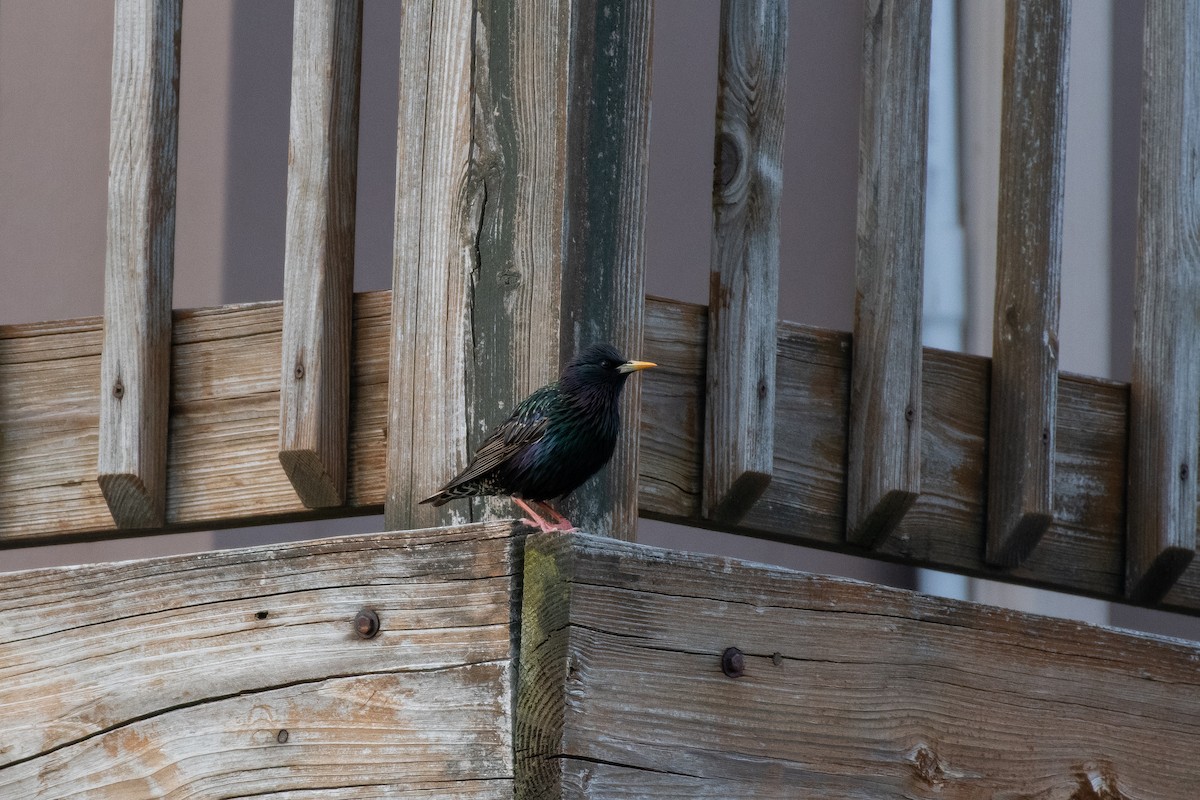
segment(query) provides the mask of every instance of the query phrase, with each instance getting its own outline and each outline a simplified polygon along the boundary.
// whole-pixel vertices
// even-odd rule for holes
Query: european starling
[[[569,494],[600,469],[613,455],[620,426],[618,401],[627,378],[636,371],[656,366],[650,362],[625,360],[610,344],[598,344],[588,347],[568,364],[557,381],[537,390],[518,404],[510,418],[491,432],[464,470],[436,493],[420,502],[440,506],[453,499],[478,496],[507,495],[532,518],[522,521],[546,531],[573,531],[571,523],[548,504],[548,500]],[[547,522],[528,502],[541,507],[555,521]]]

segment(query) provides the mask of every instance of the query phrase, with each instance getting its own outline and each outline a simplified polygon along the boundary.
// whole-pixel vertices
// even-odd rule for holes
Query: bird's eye
[[[615,362],[610,359],[604,359],[601,364],[604,369],[613,369],[617,366]]]

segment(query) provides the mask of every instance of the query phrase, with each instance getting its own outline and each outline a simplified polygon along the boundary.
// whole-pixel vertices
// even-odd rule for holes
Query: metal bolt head
[[[743,676],[745,673],[745,663],[744,654],[737,647],[729,647],[723,652],[721,661],[722,671],[727,677],[736,678]]]
[[[378,632],[380,628],[380,622],[377,614],[373,609],[365,608],[358,612],[354,620],[354,630],[357,635],[364,640],[373,638]]]

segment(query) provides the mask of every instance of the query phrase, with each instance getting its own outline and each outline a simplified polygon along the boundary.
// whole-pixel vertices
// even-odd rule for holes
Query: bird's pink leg
[[[511,500],[533,519],[522,519],[521,521],[526,524],[538,528],[544,532],[551,532],[559,529],[545,521],[532,507],[519,497],[513,496]]]
[[[538,505],[542,507],[554,521],[553,529],[564,532],[571,532],[577,530],[573,524],[566,517],[562,515],[547,502],[543,501],[535,501]]]

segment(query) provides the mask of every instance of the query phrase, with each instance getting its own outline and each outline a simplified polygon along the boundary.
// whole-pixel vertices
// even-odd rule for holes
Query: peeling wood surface
[[[520,567],[519,544],[508,521],[460,528],[343,538],[159,559],[11,573],[0,591],[0,796],[116,798],[254,795],[321,790],[337,797],[408,796],[424,791],[447,797],[512,797],[512,673],[515,658],[512,604]],[[355,635],[352,621],[364,606],[377,611],[381,631],[368,641]]]
[[[1195,227],[1200,208],[1196,151],[1200,146],[1200,5],[1187,0],[1147,3],[1145,21],[1143,97],[1130,429],[1129,522],[1126,592],[1140,601],[1158,600],[1193,560],[1196,549],[1198,450],[1200,437],[1200,235]]]
[[[89,385],[100,392],[99,465],[96,477],[118,527],[153,528],[163,523],[167,492],[168,404],[170,371],[181,11],[181,0],[118,0],[115,10],[105,275],[105,342],[99,380]]]
[[[279,459],[301,499],[307,507],[341,506],[345,498],[351,344],[362,7],[361,0],[303,0],[295,5],[294,17],[284,285],[284,324],[281,378]]]
[[[1153,638],[721,558],[666,551],[579,534],[537,536],[527,539],[517,738],[517,784],[522,797],[570,798],[687,797],[937,798],[1034,797],[1057,800],[1190,797],[1195,787],[1194,751],[1200,743],[1200,648],[1175,640]],[[744,653],[744,675],[732,679],[722,671],[722,653],[732,646]]]
[[[388,485],[385,516],[391,528],[509,514],[509,500],[455,501],[438,509],[417,504],[459,472],[490,431],[506,420],[519,400],[558,377],[561,366],[586,344],[609,340],[633,357],[640,355],[646,155],[648,128],[650,3],[553,0],[441,1],[407,5],[402,23],[392,367]],[[564,508],[575,522],[595,530],[633,531],[636,518],[636,437],[626,429],[610,469],[575,493]],[[638,380],[626,389],[626,417],[636,429]]]
[[[775,348],[779,283],[780,213],[782,190],[788,6],[784,0],[725,0],[721,5],[720,47],[713,184],[713,214],[710,279],[703,501],[704,515],[735,523],[762,494],[771,480],[774,449],[775,397]]]
[[[997,277],[994,320],[989,464],[987,561],[1002,567],[1018,564],[1034,548],[1053,518],[1060,290],[1066,152],[1067,86],[1071,0],[1009,0],[1006,9],[997,260]]]
[[[853,543],[873,547],[892,534],[921,492],[922,358],[921,335],[931,0],[873,0],[867,2],[863,52],[863,88],[860,127],[855,283],[856,292],[847,479],[847,538]]]
[[[984,562],[984,466],[989,384],[986,358],[926,349],[924,357],[923,494],[876,556],[1117,600],[1124,598],[1124,491],[1128,385],[1060,373],[1055,490],[1056,520],[1025,563],[1010,571],[996,571]],[[849,393],[849,334],[785,323],[778,327],[777,447],[772,484],[759,505],[736,526],[722,526],[700,515],[706,309],[702,306],[650,298],[647,303],[645,357],[663,365],[643,376],[639,502],[641,515],[844,551],[846,423]],[[303,508],[277,461],[280,315],[278,302],[176,313],[167,530],[318,518],[323,512]],[[119,536],[94,480],[101,322],[95,319],[0,327],[0,547]],[[389,292],[356,295],[348,499],[340,514],[379,513],[384,498]],[[1200,568],[1186,570],[1160,606],[1200,613]]]
[[[473,185],[479,204],[471,231],[473,250],[469,320],[466,427],[468,452],[473,454],[494,428],[508,419],[519,400],[558,377],[564,253],[563,236],[567,150],[570,3],[562,0],[497,0],[476,4],[471,166]],[[477,516],[513,513],[508,498],[450,503]]]

